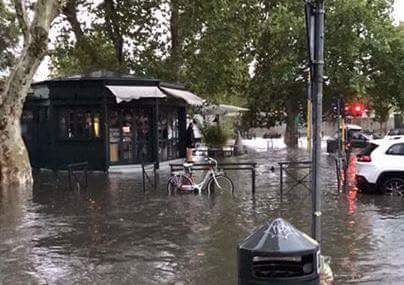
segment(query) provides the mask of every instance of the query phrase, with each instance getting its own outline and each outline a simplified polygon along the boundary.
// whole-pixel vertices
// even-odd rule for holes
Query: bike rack
[[[311,161],[281,161],[283,162],[278,162],[278,163],[280,167],[280,195],[281,203],[283,200],[284,186],[283,173],[285,173],[294,180],[295,183],[291,186],[290,186],[286,192],[288,193],[298,185],[303,185],[311,194],[311,187],[306,184],[312,181],[309,177],[312,173],[311,168]],[[310,169],[310,171],[304,175],[305,176],[298,178],[300,177],[293,175],[289,170],[292,169]]]
[[[72,190],[73,188],[73,181],[77,187],[78,191],[82,188],[87,188],[88,186],[88,162],[81,162],[79,163],[72,163],[67,165],[68,171],[69,189]],[[82,180],[80,180],[80,176],[78,174],[83,171],[83,175]]]
[[[252,185],[252,194],[255,194],[256,184],[256,167],[257,163],[255,162],[240,162],[238,163],[218,163],[217,166],[218,170],[247,170],[251,171]],[[208,163],[193,163],[192,168],[192,170],[199,171],[203,171],[208,170],[211,165],[212,167],[212,164]],[[170,168],[170,171],[171,175],[176,171],[180,171],[184,169],[184,168],[183,164],[179,163],[171,163],[173,164],[169,164]]]

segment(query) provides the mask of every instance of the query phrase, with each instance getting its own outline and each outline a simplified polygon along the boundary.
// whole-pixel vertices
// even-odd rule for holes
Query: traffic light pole
[[[311,187],[312,191],[312,237],[321,243],[321,184],[320,186],[321,168],[320,164],[321,156],[321,137],[322,115],[323,82],[324,80],[324,5],[323,0],[318,0],[312,1],[306,0],[306,23],[309,25],[308,30],[310,58],[310,68],[312,72],[312,102],[313,130],[312,135],[313,139],[312,158],[312,183]]]
[[[310,154],[312,151],[312,147],[313,117],[312,113],[313,109],[312,93],[313,79],[313,66],[312,64],[314,60],[314,33],[315,29],[314,24],[314,20],[313,7],[310,1],[306,0],[305,15],[306,26],[307,40],[308,53],[309,61],[309,65],[307,77],[307,149]]]

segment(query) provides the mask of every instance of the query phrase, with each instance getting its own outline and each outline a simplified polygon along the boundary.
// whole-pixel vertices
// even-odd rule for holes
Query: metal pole
[[[280,163],[280,199],[282,203],[283,201],[283,165],[284,164]]]
[[[141,163],[142,169],[142,187],[144,193],[145,191],[145,181],[146,183],[145,178],[145,171],[143,157],[142,161],[142,165]]]
[[[308,80],[307,91],[308,95],[307,104],[307,133],[306,131],[307,139],[307,150],[310,154],[312,151],[312,121],[313,123],[312,116],[312,100],[311,96],[312,90],[311,86],[312,84],[310,79],[310,75],[308,75]]]
[[[340,155],[342,152],[342,133],[341,116],[341,96],[339,93],[337,104],[337,108],[338,132],[338,150],[337,154]]]
[[[155,148],[154,152],[155,165],[156,169],[159,169],[159,133],[158,129],[159,121],[158,123],[159,117],[159,102],[157,97],[155,100],[155,109],[153,115],[153,119],[154,125],[153,134],[155,141],[154,149]]]
[[[337,189],[339,194],[341,190],[341,178],[340,174],[341,175],[340,171],[341,169],[340,157],[338,154],[335,158],[336,167],[337,179]]]
[[[309,63],[309,67],[307,79],[307,149],[310,154],[312,151],[312,143],[313,121],[313,116],[312,112],[313,108],[313,66],[312,64],[314,60],[314,48],[315,18],[313,12],[313,6],[310,0],[306,0],[305,14],[307,43],[308,51]]]
[[[320,183],[321,169],[320,165],[321,155],[321,136],[322,114],[323,81],[324,75],[323,76],[324,61],[324,11],[323,0],[315,0],[316,5],[314,9],[315,19],[314,55],[313,68],[314,71],[313,76],[313,113],[313,139],[312,162],[312,213],[313,217],[312,230],[312,236],[319,242],[321,242],[321,187]]]
[[[256,187],[255,183],[256,185],[256,173],[255,166],[253,166],[251,170],[252,170],[252,192],[253,196],[255,193]]]
[[[68,165],[68,173],[69,187],[70,192],[72,189],[72,183],[71,179],[72,179],[71,169]]]
[[[157,178],[156,167],[157,166],[153,165],[153,173],[154,179],[154,183],[153,187],[155,191],[157,187]]]

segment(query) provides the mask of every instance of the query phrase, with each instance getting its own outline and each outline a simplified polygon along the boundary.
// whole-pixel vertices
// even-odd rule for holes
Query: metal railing
[[[342,192],[342,190],[346,190],[346,185],[347,187],[346,180],[346,173],[348,166],[348,162],[347,158],[345,154],[338,154],[338,152],[335,156],[336,169],[337,179],[338,192]]]
[[[68,164],[67,169],[68,167],[68,173],[69,189],[72,190],[74,185],[77,186],[78,191],[82,188],[87,188],[88,186],[88,162],[81,162],[79,163],[74,163]]]
[[[222,171],[231,170],[244,170],[251,171],[252,187],[251,192],[252,190],[252,194],[255,194],[256,186],[256,167],[257,163],[255,162],[236,162],[234,163],[218,163],[217,168],[218,166],[218,170],[224,170]],[[208,170],[210,165],[212,164],[206,163],[193,163],[192,166],[192,170],[195,171],[203,171]],[[184,165],[181,163],[173,163],[168,165],[170,165],[170,173],[172,174],[176,171],[181,171],[184,169]]]
[[[156,189],[157,183],[156,167],[156,163],[154,162],[150,163],[146,163],[142,162],[141,167],[142,165],[142,184],[143,192],[147,191],[146,190],[146,181],[153,186],[153,189]],[[152,180],[147,172],[147,171],[152,170],[153,172],[153,182]]]
[[[287,189],[287,193],[296,187],[301,185],[305,188],[311,193],[310,185],[308,185],[311,181],[311,177],[310,177],[312,173],[311,168],[311,161],[283,161],[278,163],[280,167],[280,197],[281,201],[283,200],[284,188],[284,184],[283,174],[286,173],[288,177],[292,178],[294,184]],[[296,174],[293,174],[289,171],[293,169],[293,170],[300,169],[309,169],[308,173],[306,173],[300,177]]]

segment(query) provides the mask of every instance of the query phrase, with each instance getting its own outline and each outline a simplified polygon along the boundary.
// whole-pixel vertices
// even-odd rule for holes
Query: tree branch
[[[24,2],[23,4],[23,0],[14,0],[14,5],[18,22],[23,34],[24,38],[24,46],[26,46],[28,42],[30,37],[28,20],[26,12]]]
[[[84,38],[84,33],[79,22],[77,18],[76,11],[77,1],[75,0],[68,0],[63,8],[62,12],[66,17],[71,26],[74,33],[78,42],[80,42],[85,39]]]
[[[25,46],[20,55],[10,74],[5,81],[4,88],[0,96],[0,114],[5,106],[13,106],[13,109],[19,112],[22,112],[22,107],[33,77],[41,61],[47,52],[47,48],[49,31],[52,22],[59,12],[59,1],[53,0],[38,0],[35,5],[33,20],[32,21],[29,28],[26,24],[24,30],[26,27],[24,42]],[[14,0],[15,6],[19,6],[20,12],[24,9],[21,2],[18,0]],[[20,17],[25,15],[20,13]]]
[[[62,13],[66,16],[67,20],[72,28],[72,30],[76,38],[76,45],[84,51],[91,59],[93,65],[99,62],[98,53],[94,49],[88,39],[82,28],[80,23],[77,17],[77,13],[76,9],[77,5],[77,0],[67,0],[62,8]]]
[[[123,63],[123,38],[120,27],[119,22],[118,16],[114,5],[114,1],[112,0],[104,0],[105,18],[106,22],[108,23],[107,25],[107,29],[111,39],[112,40],[115,47],[115,50],[118,62],[121,64]]]

